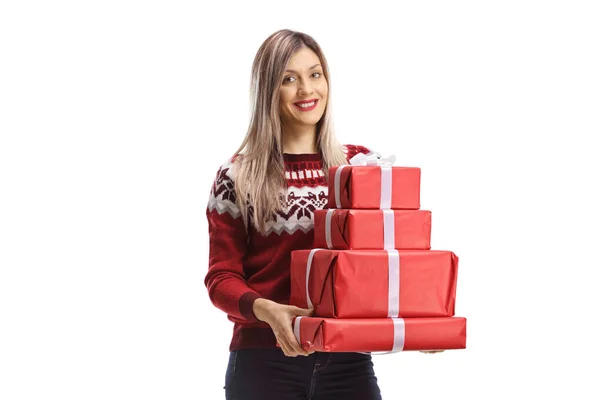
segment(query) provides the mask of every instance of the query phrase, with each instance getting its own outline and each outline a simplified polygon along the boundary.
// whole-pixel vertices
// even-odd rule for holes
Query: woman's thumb
[[[313,308],[309,309],[300,308],[298,307],[294,307],[293,311],[295,315],[300,316],[309,316],[313,314],[314,310]]]

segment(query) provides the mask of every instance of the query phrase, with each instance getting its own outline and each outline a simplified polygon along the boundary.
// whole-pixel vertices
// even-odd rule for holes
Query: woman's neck
[[[290,154],[315,153],[318,152],[316,140],[316,126],[306,126],[294,127],[294,130],[283,128],[282,142],[283,152]]]

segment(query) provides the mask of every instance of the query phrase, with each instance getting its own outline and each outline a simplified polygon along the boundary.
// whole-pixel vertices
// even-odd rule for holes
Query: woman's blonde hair
[[[235,184],[236,197],[245,225],[250,221],[258,232],[265,233],[267,224],[283,206],[281,198],[287,189],[283,159],[282,132],[279,103],[280,99],[279,89],[283,79],[285,67],[294,53],[305,47],[314,51],[319,58],[325,78],[329,86],[327,102],[323,116],[318,122],[316,128],[318,150],[321,154],[323,171],[327,180],[329,167],[348,163],[342,147],[334,136],[331,112],[331,87],[327,61],[320,47],[312,37],[304,33],[283,29],[272,34],[261,45],[255,57],[252,67],[250,94],[251,118],[246,136],[234,156]]]

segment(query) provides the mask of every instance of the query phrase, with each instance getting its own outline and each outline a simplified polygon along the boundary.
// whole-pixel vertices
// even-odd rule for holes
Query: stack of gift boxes
[[[421,168],[392,166],[394,161],[360,154],[351,160],[351,164],[330,168],[328,202],[326,209],[314,211],[314,249],[296,250],[291,253],[291,291],[290,304],[304,308],[315,308],[312,317],[296,317],[293,322],[294,333],[303,349],[328,352],[357,352],[462,349],[466,348],[466,319],[454,316],[458,258],[452,251],[431,250],[431,211],[420,209]]]

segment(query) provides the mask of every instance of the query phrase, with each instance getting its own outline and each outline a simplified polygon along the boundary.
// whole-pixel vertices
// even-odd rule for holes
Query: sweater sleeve
[[[238,204],[237,206],[232,171],[232,159],[219,168],[210,191],[206,213],[208,221],[209,245],[209,266],[204,282],[208,290],[209,296],[214,305],[231,316],[236,318],[254,322],[258,321],[252,310],[254,300],[262,296],[247,285],[246,278],[243,268],[243,260],[247,247],[247,235]]]

